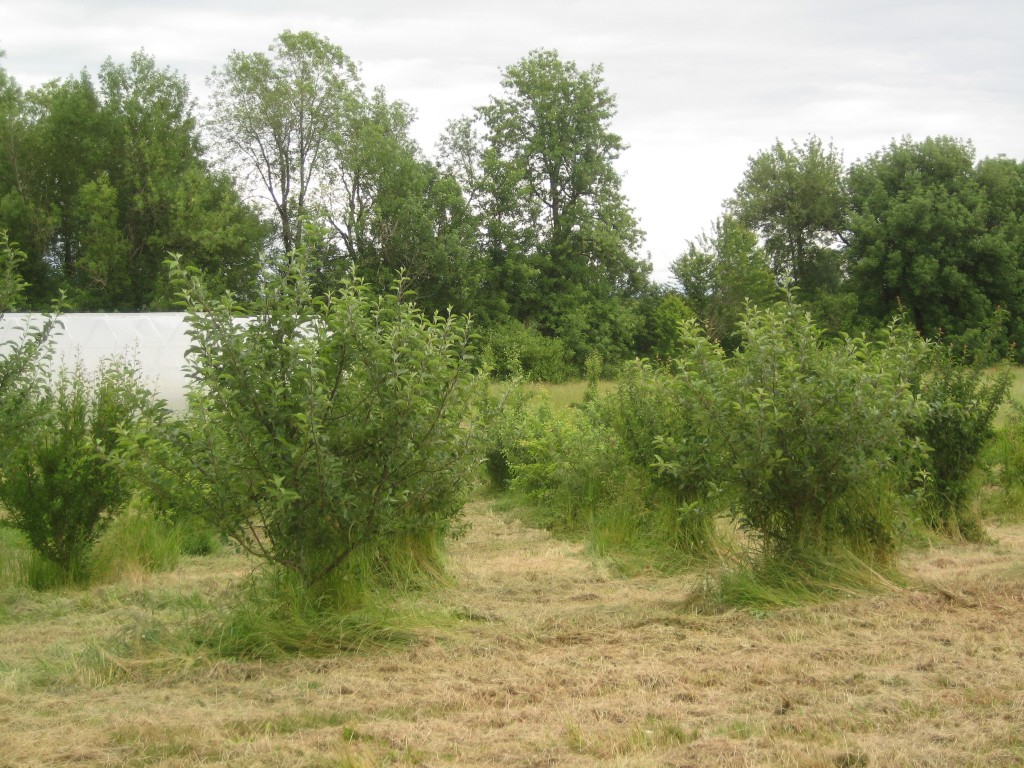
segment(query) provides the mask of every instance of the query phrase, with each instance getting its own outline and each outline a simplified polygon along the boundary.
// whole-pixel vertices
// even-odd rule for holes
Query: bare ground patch
[[[471,511],[472,529],[451,550],[453,586],[415,599],[417,609],[452,619],[421,629],[412,643],[395,648],[273,664],[216,661],[171,650],[144,633],[180,609],[174,595],[194,590],[210,595],[244,574],[245,562],[235,556],[192,560],[178,573],[59,596],[10,595],[0,608],[0,765],[179,766],[369,766],[373,765],[544,766],[1006,766],[1024,762],[1024,526],[993,528],[994,546],[946,546],[908,555],[909,587],[890,594],[758,615],[742,612],[710,617],[687,614],[681,607],[691,585],[686,578],[617,578],[573,545],[504,519],[477,503]],[[122,632],[141,652],[111,653],[109,638]]]

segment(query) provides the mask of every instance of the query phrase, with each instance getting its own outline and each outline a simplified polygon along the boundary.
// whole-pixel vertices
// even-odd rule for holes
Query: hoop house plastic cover
[[[171,408],[181,409],[185,408],[185,354],[190,342],[184,313],[72,313],[60,315],[53,335],[56,351],[54,363],[72,367],[79,359],[88,370],[94,370],[102,359],[117,355],[137,360],[145,384],[166,400]],[[32,313],[10,313],[0,318],[0,345],[21,338],[27,328],[38,328],[44,320],[43,315]]]

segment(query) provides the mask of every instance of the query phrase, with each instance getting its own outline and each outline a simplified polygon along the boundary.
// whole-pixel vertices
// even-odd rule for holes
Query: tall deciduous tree
[[[379,291],[387,292],[401,273],[425,310],[444,310],[448,305],[467,312],[477,292],[476,224],[456,181],[423,158],[409,131],[415,114],[404,102],[389,100],[381,87],[368,94],[352,62],[342,49],[314,32],[285,32],[278,37],[268,53],[232,53],[225,67],[213,74],[213,130],[222,153],[267,198],[276,215],[280,246],[286,254],[301,248],[305,229],[315,226],[320,241],[306,244],[317,255],[318,290],[328,289],[353,268]]]
[[[186,254],[187,263],[198,266],[220,286],[244,294],[253,289],[267,232],[254,210],[243,204],[231,178],[211,170],[206,162],[187,82],[179,74],[158,67],[153,57],[136,52],[127,65],[107,61],[100,70],[99,81],[103,117],[108,135],[104,150],[109,153],[106,167],[112,187],[117,190],[118,225],[128,249],[126,290],[120,293],[98,292],[101,303],[121,308],[168,305],[174,293],[168,288],[164,261],[170,251]]]
[[[942,336],[983,353],[1004,351],[1008,343],[1024,344],[1024,326],[1019,308],[1024,307],[1024,231],[1021,224],[1024,208],[1024,171],[1020,163],[1004,158],[988,159],[976,165],[973,145],[946,136],[916,142],[907,137],[852,167],[849,174],[852,208],[848,254],[851,275],[864,315],[881,319],[901,309],[911,317],[918,330],[929,336]]]
[[[563,339],[580,362],[592,348],[613,359],[626,355],[638,322],[629,301],[645,289],[650,266],[636,255],[644,236],[624,196],[615,162],[624,148],[623,140],[610,129],[616,110],[614,97],[604,84],[600,65],[583,71],[553,51],[538,50],[503,71],[502,94],[477,110],[483,129],[477,198],[486,230],[486,246],[490,262],[489,287],[492,296],[500,297],[495,309]],[[473,140],[466,126],[456,124],[448,143],[457,148]]]
[[[476,224],[457,180],[424,159],[409,133],[415,114],[404,102],[388,100],[382,87],[371,95],[354,101],[344,123],[331,139],[331,163],[322,190],[323,214],[337,241],[338,258],[343,268],[355,267],[358,273],[382,292],[388,292],[401,273],[416,293],[419,305],[428,312],[453,306],[462,313],[474,308],[480,279],[476,243]]]
[[[327,181],[335,135],[344,126],[361,86],[356,66],[342,49],[315,33],[283,31],[266,53],[231,52],[226,64],[211,75],[213,117],[210,126],[219,149],[232,168],[266,198],[275,212],[281,248],[287,253],[296,250],[302,243],[303,221],[317,217],[317,190]]]
[[[29,285],[25,298],[30,307],[45,304],[61,284],[66,287],[66,266],[74,263],[78,244],[72,222],[75,198],[81,186],[101,173],[103,133],[99,114],[100,102],[91,78],[84,72],[78,76],[50,82],[25,94],[17,105],[17,111],[4,125],[4,142],[8,163],[0,171],[3,196],[0,200],[0,225],[9,229],[11,238],[19,243],[26,253],[23,273]]]
[[[847,202],[842,155],[830,144],[826,148],[818,137],[811,137],[802,146],[795,143],[789,150],[779,140],[769,149],[750,158],[749,165],[733,199],[727,202],[729,209],[743,225],[754,230],[761,237],[775,273],[781,279],[789,279],[809,297],[821,292],[835,290],[841,280],[840,258],[836,247],[845,231]]]
[[[32,170],[27,168],[24,150],[27,118],[27,107],[23,92],[13,78],[0,66],[0,229],[9,230],[11,240],[21,243],[26,236],[41,230],[48,232],[53,229],[53,217],[46,211],[28,204],[24,191]],[[46,271],[41,261],[30,261],[21,250],[23,257],[17,263],[18,279],[27,277],[31,285],[27,286],[33,293],[40,290]],[[43,246],[33,247],[33,243],[27,243],[26,248],[34,253],[42,251]],[[49,237],[41,238],[45,244]],[[0,61],[4,54],[0,50]],[[19,302],[23,295],[19,291]],[[45,224],[40,223],[38,219],[43,219]]]
[[[28,255],[23,273],[29,284],[28,302],[37,306],[47,303],[58,288],[67,290],[72,307],[95,310],[135,310],[167,307],[172,300],[162,265],[170,249],[185,253],[188,262],[215,276],[219,285],[245,293],[255,281],[266,230],[257,213],[242,202],[230,177],[212,172],[205,162],[187,83],[176,73],[158,67],[152,57],[140,52],[127,64],[103,63],[96,83],[86,71],[75,77],[51,82],[24,95],[15,118],[4,121],[3,143],[8,161],[0,164],[0,227],[6,227]]]
[[[680,284],[687,303],[703,326],[709,337],[716,341],[727,351],[733,351],[740,342],[739,322],[748,306],[766,306],[780,296],[766,253],[757,243],[757,236],[727,213],[715,222],[710,233],[705,233],[689,243],[687,251],[671,265],[671,271]]]

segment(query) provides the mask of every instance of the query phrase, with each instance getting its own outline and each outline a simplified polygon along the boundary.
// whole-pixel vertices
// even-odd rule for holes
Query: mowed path
[[[761,614],[692,615],[682,608],[693,579],[653,577],[620,579],[575,546],[505,519],[478,502],[470,509],[471,530],[451,547],[452,586],[417,600],[426,624],[408,645],[271,664],[145,658],[108,682],[51,673],[43,682],[17,672],[21,651],[0,667],[0,765],[193,766],[489,766],[976,766],[1024,765],[1024,526],[992,528],[997,546],[952,546],[910,554],[905,566],[910,586],[884,595]],[[198,560],[173,576],[147,577],[137,586],[141,595],[176,578],[185,589],[223,578]],[[23,632],[57,631],[58,618],[34,623],[28,617],[20,623]],[[0,643],[15,645],[13,624],[2,625]]]

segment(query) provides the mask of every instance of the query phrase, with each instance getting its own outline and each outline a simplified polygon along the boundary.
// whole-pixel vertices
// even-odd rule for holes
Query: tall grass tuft
[[[1002,421],[1002,426],[996,430],[996,438],[986,451],[985,460],[989,468],[988,484],[981,496],[980,507],[982,516],[992,517],[1005,522],[1018,522],[1024,519],[1024,407],[1018,401],[1012,401]]]
[[[12,528],[0,524],[0,589],[21,587],[27,584],[27,575],[32,553],[31,546],[24,534]]]
[[[208,618],[204,626],[198,628],[197,641],[218,655],[231,658],[273,660],[299,655],[318,656],[405,641],[411,636],[393,623],[395,615],[385,599],[369,599],[367,585],[359,579],[346,579],[343,573],[333,574],[330,582],[312,589],[293,573],[279,569],[267,569],[251,579],[221,613]]]
[[[220,656],[248,659],[278,659],[298,655],[315,656],[404,642],[410,638],[409,617],[394,608],[403,595],[445,582],[444,543],[439,534],[404,534],[362,548],[328,579],[316,585],[308,585],[292,571],[268,567],[254,574],[220,613],[207,614],[195,631],[197,642]]]
[[[93,549],[91,557],[91,577],[94,582],[107,583],[119,581],[141,573],[170,571],[177,567],[182,553],[183,532],[170,521],[142,510],[132,510],[113,521]]]
[[[716,574],[709,574],[688,596],[684,607],[698,613],[718,613],[733,609],[755,611],[774,610],[853,597],[869,596],[899,589],[901,585],[898,574],[886,564],[845,549],[819,550],[809,549],[790,553],[787,558],[749,558],[741,560]]]
[[[36,590],[48,590],[83,584],[88,580],[88,569],[83,567],[70,570],[60,567],[34,550],[28,538],[23,532],[8,526],[0,524],[0,589],[17,589],[27,587]]]

